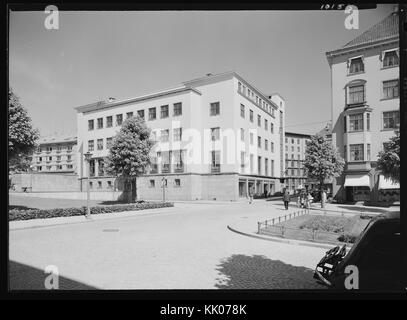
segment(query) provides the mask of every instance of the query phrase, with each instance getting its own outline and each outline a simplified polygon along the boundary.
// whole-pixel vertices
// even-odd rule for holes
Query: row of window
[[[46,147],[42,146],[38,146],[37,148],[37,152],[50,152],[55,151],[60,152],[64,150],[71,152],[73,150],[73,146],[71,145],[65,147],[61,146],[57,146],[55,147],[49,146]]]
[[[365,113],[366,121],[366,130],[364,126],[364,117],[362,112],[357,114],[352,114],[344,117],[344,132],[351,132],[370,131],[370,117],[371,117],[370,113]],[[382,128],[385,130],[393,130],[398,129],[400,124],[400,120],[399,111],[398,110],[394,111],[388,111],[382,113],[382,120],[383,118]],[[349,130],[347,127],[347,116],[349,123]]]
[[[287,172],[287,175],[293,177],[291,176],[296,176],[297,178],[297,176],[301,177],[305,176],[305,170],[303,169],[289,169],[285,172]]]
[[[301,156],[299,153],[297,156],[297,160],[299,161],[301,160]],[[285,159],[289,159],[288,153],[285,153]],[[291,154],[291,160],[294,160],[295,155],[293,154]]]
[[[57,171],[64,170],[64,166],[62,165],[58,165],[54,166],[48,165],[50,166],[37,166],[37,171]],[[65,170],[73,170],[73,165],[71,164],[69,164],[65,166]]]
[[[103,150],[104,148],[104,139],[102,138],[96,140],[97,146],[97,150]],[[94,151],[95,145],[95,140],[88,140],[88,151]],[[106,138],[106,149],[109,149],[111,146],[113,139],[113,137],[108,137],[110,138]]]
[[[349,84],[346,89],[347,93],[347,104],[358,104],[366,102],[366,93],[365,95],[366,87],[366,82],[362,81],[356,81]],[[399,97],[399,79],[395,79],[382,82],[382,99],[394,99]]]
[[[248,87],[240,82],[238,82],[238,92],[243,95],[247,98],[249,99],[259,107],[265,111],[272,114],[273,118],[275,115],[275,110],[272,106],[271,104],[264,100],[256,94],[254,92],[250,87]]]
[[[285,141],[286,145],[287,143],[291,142],[291,144],[295,144],[295,139],[293,138],[290,139],[290,141],[288,137],[285,138]],[[297,137],[296,142],[299,146],[300,142],[300,139],[298,138]],[[310,140],[308,139],[306,139],[306,142]]]
[[[182,103],[173,103],[173,111],[172,116],[182,116]],[[169,105],[164,105],[160,107],[160,113],[161,119],[168,118],[169,116]],[[157,120],[157,107],[153,107],[148,109],[148,120]],[[104,129],[104,118],[96,118],[97,129]],[[115,116],[116,122],[114,123],[118,126],[122,125],[123,121],[123,114],[118,114]],[[106,128],[113,127],[113,116],[106,116]],[[92,120],[88,120],[88,130],[90,131],[95,129],[94,124],[94,119],[90,119]],[[145,120],[145,110],[143,109],[137,111],[137,116]],[[126,118],[131,118],[135,114],[132,112],[126,112]]]
[[[175,180],[174,178],[173,185],[175,187],[181,187],[181,179],[177,178]],[[150,179],[149,182],[149,187],[151,188],[155,188],[156,186],[156,180],[152,179]],[[163,179],[165,180],[161,181],[161,187],[168,187],[168,179]]]
[[[39,156],[41,157],[37,157],[37,162],[42,162],[44,160],[48,162],[55,160],[58,161],[62,161],[62,156],[51,156],[43,157]],[[64,160],[69,161],[73,160],[71,155],[67,155],[64,159]]]
[[[109,180],[107,181],[106,182],[106,188],[111,189],[113,188],[113,182]],[[102,189],[103,188],[103,184],[102,181],[97,181],[97,187],[98,189]],[[90,181],[89,184],[89,189],[93,189],[93,181]]]
[[[270,131],[273,135],[274,131],[274,124],[273,124],[270,119],[270,123],[268,119],[264,119],[264,130],[268,131],[269,129],[269,123],[270,125]],[[242,103],[240,107],[240,114],[243,119],[245,119],[245,107]],[[250,109],[249,112],[249,116],[250,122],[254,123],[254,114],[253,110]],[[257,115],[257,123],[258,127],[262,127],[262,120],[261,115]]]
[[[291,146],[291,152],[294,152],[295,148],[294,146]],[[297,152],[301,152],[301,149],[298,145],[297,150]],[[285,151],[289,152],[288,151],[288,145],[285,146]]]
[[[397,51],[398,50],[388,50],[390,51],[383,52],[380,56],[380,58],[382,62],[382,68],[387,68],[394,67],[399,65],[399,57]],[[351,75],[360,73],[365,72],[364,57],[362,56],[358,56],[360,57],[356,57],[349,59],[348,64],[348,75]]]

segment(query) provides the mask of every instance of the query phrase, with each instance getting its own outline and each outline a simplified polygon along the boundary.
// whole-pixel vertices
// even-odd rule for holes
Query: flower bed
[[[9,221],[23,220],[52,218],[59,217],[63,217],[78,216],[85,215],[87,211],[87,207],[79,207],[75,208],[66,208],[44,209],[31,209],[25,210],[13,209],[9,210]],[[170,207],[174,207],[173,203],[167,202],[138,202],[140,203],[124,204],[118,205],[96,206],[90,208],[91,214],[101,214],[119,212],[130,211],[134,211],[159,208]]]

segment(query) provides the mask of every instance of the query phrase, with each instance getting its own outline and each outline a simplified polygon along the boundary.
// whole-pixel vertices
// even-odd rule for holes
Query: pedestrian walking
[[[283,198],[285,209],[286,210],[288,210],[288,207],[290,199],[290,195],[288,190],[286,189],[284,189]]]
[[[253,195],[252,188],[249,188],[249,196],[248,194],[249,198],[249,203],[250,205],[253,201]]]
[[[310,208],[311,206],[311,205],[313,198],[311,194],[312,193],[308,193],[306,197],[306,208]]]

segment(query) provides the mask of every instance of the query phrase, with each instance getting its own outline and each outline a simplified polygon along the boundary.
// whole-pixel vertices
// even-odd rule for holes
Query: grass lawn
[[[282,236],[282,230],[284,230],[284,237],[292,239],[331,243],[346,242],[353,242],[356,238],[364,229],[371,219],[362,218],[358,215],[351,217],[327,215],[306,214],[274,225],[267,228],[266,233]]]

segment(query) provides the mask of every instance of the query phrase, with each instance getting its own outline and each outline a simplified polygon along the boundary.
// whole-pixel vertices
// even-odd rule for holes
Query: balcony
[[[371,165],[370,161],[356,161],[354,162],[347,162],[346,165],[346,170],[344,171],[370,171],[371,169]]]
[[[171,169],[170,164],[163,164],[161,170],[162,173],[170,173],[171,171]]]
[[[220,171],[220,164],[215,164],[217,165],[211,165],[211,173],[219,173]]]
[[[184,165],[181,163],[177,164],[175,164],[174,167],[174,173],[183,173],[184,171]]]

